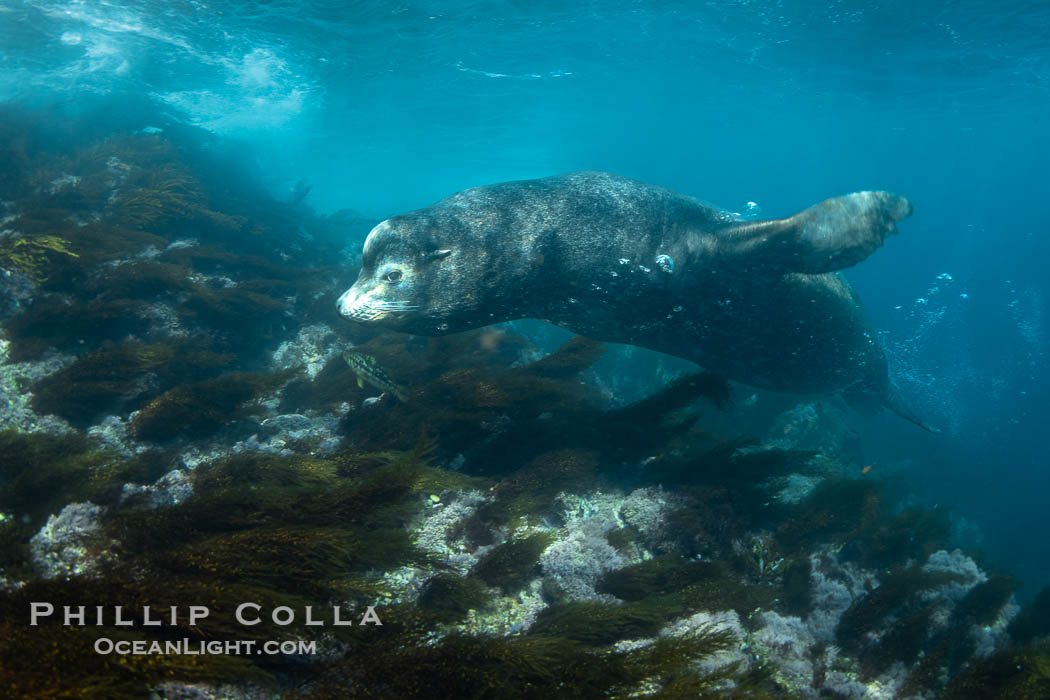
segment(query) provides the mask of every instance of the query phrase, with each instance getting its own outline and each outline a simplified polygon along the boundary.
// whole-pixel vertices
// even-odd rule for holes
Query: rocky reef
[[[576,337],[548,355],[508,327],[431,339],[372,331],[339,322],[333,300],[357,271],[343,250],[356,248],[373,223],[345,212],[327,217],[269,195],[241,156],[213,137],[151,114],[149,130],[65,121],[9,109],[0,113],[0,152],[11,165],[0,177],[0,676],[10,698],[610,698],[1044,698],[1050,696],[1050,588],[1020,608],[1013,579],[953,542],[947,513],[905,505],[891,484],[862,465],[862,447],[835,403],[756,399],[706,372],[679,374],[640,401],[617,401],[623,382],[592,379],[604,346]],[[105,640],[152,643],[311,642],[310,653],[283,647],[272,653],[98,653]],[[340,356],[351,347],[370,356],[405,390],[400,398],[372,388]],[[244,602],[256,605],[260,622],[247,626],[236,611]],[[56,612],[32,621],[33,604],[44,601]],[[189,617],[189,605],[209,608],[205,618]],[[132,624],[115,624],[116,605]]]

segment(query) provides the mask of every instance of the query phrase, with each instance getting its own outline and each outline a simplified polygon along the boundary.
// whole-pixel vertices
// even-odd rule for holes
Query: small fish
[[[865,475],[869,473],[872,469],[873,465],[869,464],[869,465],[864,466],[861,471],[862,474]]]
[[[354,350],[348,350],[343,353],[344,359],[357,377],[357,383],[360,388],[364,388],[365,382],[381,391],[390,393],[403,402],[407,402],[406,394],[403,388],[394,383],[381,367],[375,357]]]

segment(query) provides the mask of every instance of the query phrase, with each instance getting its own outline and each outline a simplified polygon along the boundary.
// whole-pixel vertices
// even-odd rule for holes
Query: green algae
[[[0,236],[0,268],[16,270],[35,282],[43,282],[49,277],[51,260],[57,256],[80,257],[69,246],[70,242],[58,236],[48,235],[42,235],[28,238],[17,238],[10,236]]]

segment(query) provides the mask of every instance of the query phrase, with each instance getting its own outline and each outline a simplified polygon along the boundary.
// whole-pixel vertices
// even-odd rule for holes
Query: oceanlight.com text
[[[290,640],[277,641],[271,640],[231,640],[223,641],[215,640],[205,641],[188,639],[159,641],[155,640],[114,640],[104,637],[96,640],[94,644],[95,653],[106,655],[112,654],[123,655],[270,655],[313,655],[317,653],[316,641]]]

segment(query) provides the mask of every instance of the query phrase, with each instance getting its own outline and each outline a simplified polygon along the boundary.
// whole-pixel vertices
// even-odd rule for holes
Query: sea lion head
[[[477,245],[471,245],[473,237],[455,217],[436,215],[425,209],[388,219],[375,227],[366,238],[362,254],[362,265],[357,281],[338,299],[337,306],[342,316],[356,322],[424,335],[441,335],[486,325],[495,321],[479,310],[484,298],[483,280],[477,280]]]

